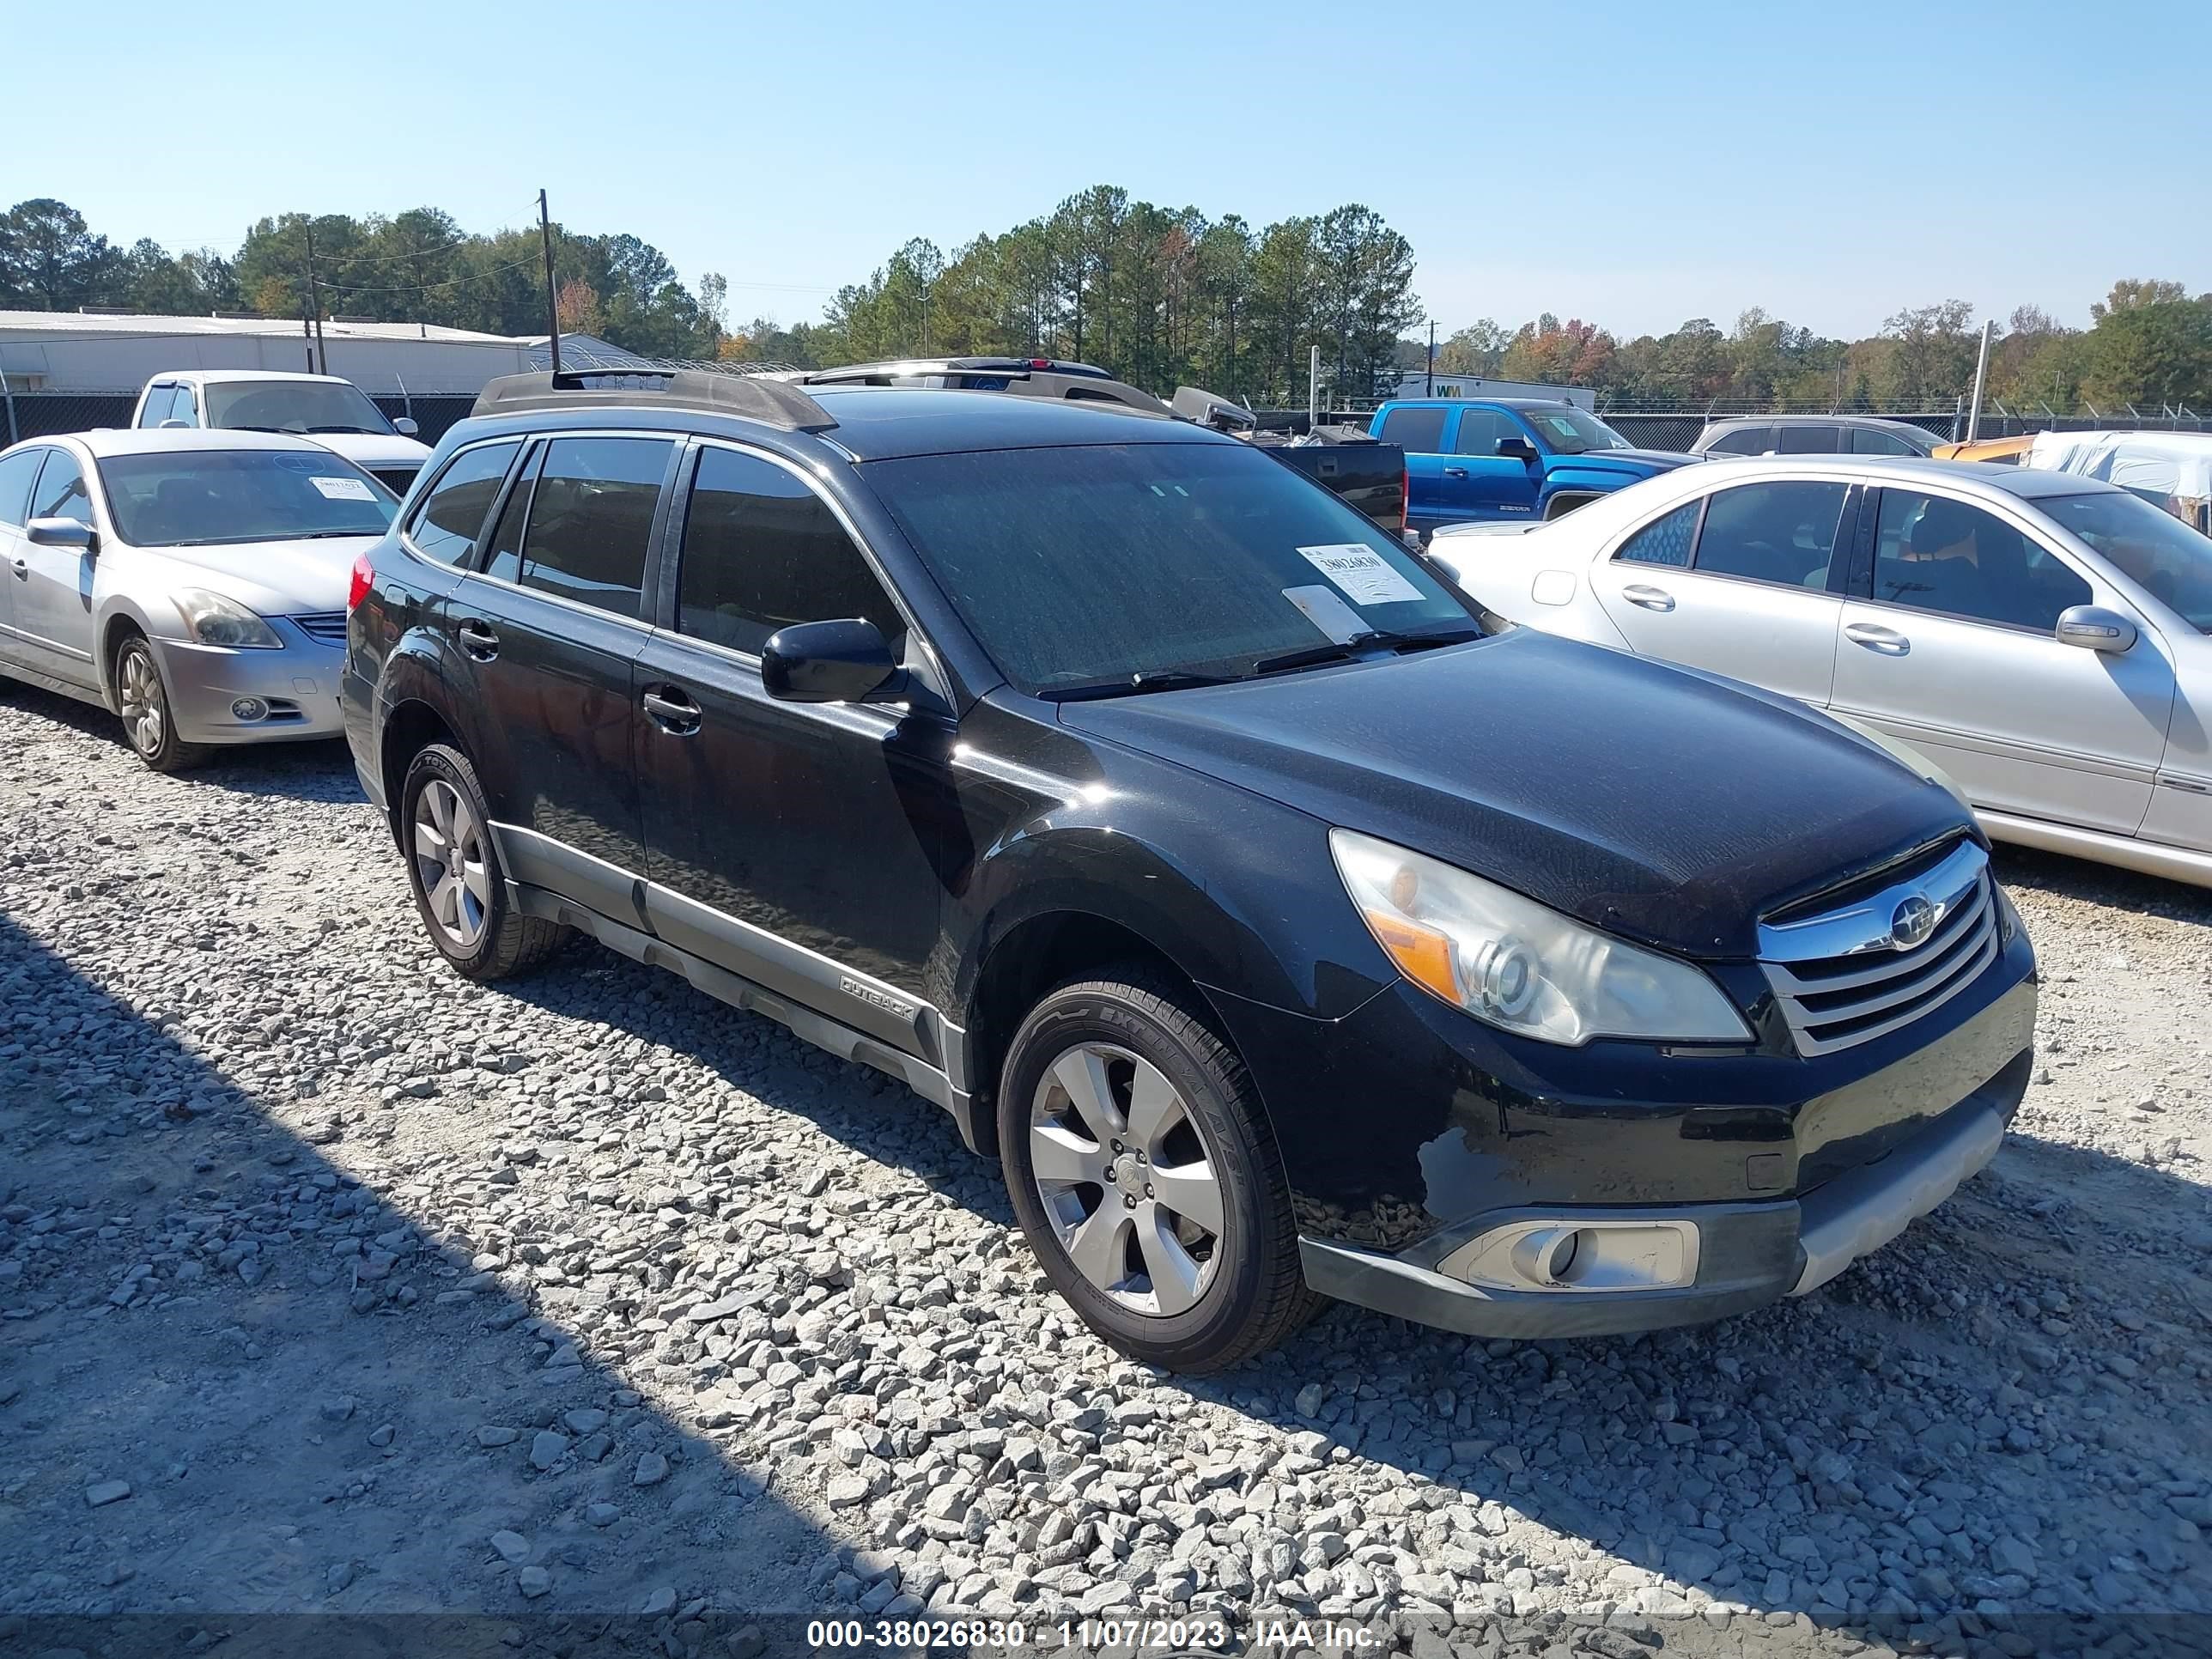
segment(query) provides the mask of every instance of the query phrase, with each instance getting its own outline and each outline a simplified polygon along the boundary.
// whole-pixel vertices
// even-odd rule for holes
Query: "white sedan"
[[[1504,620],[1739,678],[1790,696],[1911,746],[1956,781],[1991,836],[2212,886],[2212,541],[2127,490],[2069,474],[1933,461],[1835,456],[1717,462],[1633,485],[1516,538],[1437,532],[1429,550],[1486,610]]]

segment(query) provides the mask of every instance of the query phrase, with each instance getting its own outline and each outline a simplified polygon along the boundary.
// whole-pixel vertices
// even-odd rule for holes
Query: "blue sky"
[[[524,222],[541,184],[574,229],[633,232],[666,252],[688,283],[711,269],[729,277],[732,313],[800,320],[916,234],[945,247],[1016,223],[1091,182],[1255,223],[1359,200],[1382,212],[1416,247],[1418,289],[1443,333],[1486,314],[1513,325],[1546,308],[1633,334],[1756,306],[1832,336],[1869,333],[1896,307],[1960,297],[2001,317],[2028,301],[2078,325],[2117,276],[2165,276],[2212,289],[2212,228],[2201,181],[2211,129],[2212,8],[2193,3],[1741,5],[1391,3],[966,4],[411,4],[328,9],[106,0],[90,13],[59,4],[16,9],[0,35],[40,88],[0,147],[0,204],[37,194],[68,200],[111,239],[234,248],[253,217],[281,210],[386,212],[434,204],[474,230]]]

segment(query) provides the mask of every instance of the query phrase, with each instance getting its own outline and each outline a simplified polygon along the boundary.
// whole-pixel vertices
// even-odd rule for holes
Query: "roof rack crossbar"
[[[834,428],[838,422],[823,406],[798,386],[780,380],[665,367],[640,362],[508,375],[489,380],[471,410],[473,416],[606,406],[684,407],[753,420],[788,430],[822,431]]]

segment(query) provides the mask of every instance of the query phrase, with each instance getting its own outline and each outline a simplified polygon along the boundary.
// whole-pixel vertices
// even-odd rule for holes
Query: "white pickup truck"
[[[416,425],[410,418],[392,422],[354,383],[338,377],[264,370],[189,370],[154,375],[141,393],[131,423],[137,428],[204,428],[288,433],[311,438],[370,473],[398,495],[404,495],[431,451],[415,437]]]

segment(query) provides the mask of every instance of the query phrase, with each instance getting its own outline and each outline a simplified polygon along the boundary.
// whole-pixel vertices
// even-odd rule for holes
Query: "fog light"
[[[268,713],[268,706],[262,699],[251,697],[243,697],[234,701],[230,708],[234,716],[241,722],[254,722],[264,719]]]
[[[1682,1288],[1696,1282],[1699,1232],[1694,1223],[1673,1218],[1626,1219],[1593,1216],[1525,1218],[1487,1231],[1450,1253],[1437,1265],[1439,1273],[1489,1288],[1526,1292],[1626,1292]]]

